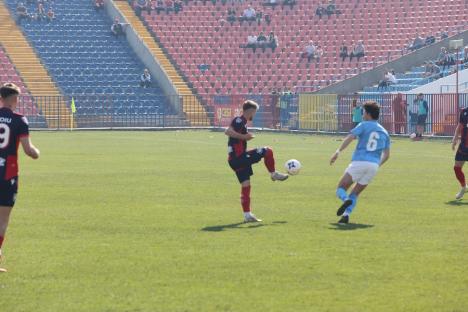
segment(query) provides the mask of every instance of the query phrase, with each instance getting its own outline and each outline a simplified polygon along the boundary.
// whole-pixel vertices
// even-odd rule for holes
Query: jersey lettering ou
[[[17,176],[18,176],[18,163],[17,159],[19,143],[20,143],[20,138],[29,135],[29,128],[27,118],[12,111],[8,108],[0,108],[0,180],[9,180]]]
[[[354,152],[352,159],[352,161],[365,161],[380,164],[382,152],[390,147],[390,139],[388,134],[386,130],[376,121],[362,121],[358,126],[351,130],[351,134],[352,134],[358,138],[358,143]]]
[[[228,141],[228,150],[229,160],[240,156],[246,151],[247,147],[247,143],[245,140],[241,140],[230,137]],[[247,125],[247,120],[244,116],[240,116],[233,119],[230,125],[234,131],[240,134],[248,134]]]

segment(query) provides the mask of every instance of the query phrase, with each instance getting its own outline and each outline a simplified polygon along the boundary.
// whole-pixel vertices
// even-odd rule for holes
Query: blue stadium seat
[[[97,115],[103,113],[104,109],[101,102],[102,97],[93,97],[94,94],[100,95],[104,94],[112,99],[115,114],[123,114],[126,109],[133,114],[147,114],[149,99],[157,99],[159,106],[169,106],[159,86],[155,85],[153,89],[139,89],[139,76],[143,71],[144,67],[124,38],[115,38],[110,31],[112,19],[102,13],[95,10],[91,0],[76,0],[72,1],[54,0],[53,6],[57,19],[51,23],[32,21],[22,23],[21,27],[43,61],[50,74],[65,95],[69,96],[80,95],[86,95],[88,100],[82,100],[77,107],[77,114],[93,115],[93,109]],[[6,0],[11,12],[15,12],[17,0]],[[31,5],[28,9],[31,13],[35,8]],[[141,92],[142,96],[136,96]]]

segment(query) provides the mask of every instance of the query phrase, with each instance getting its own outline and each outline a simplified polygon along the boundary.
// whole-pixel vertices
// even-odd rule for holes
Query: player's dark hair
[[[20,93],[20,89],[19,87],[12,83],[6,83],[0,87],[0,97],[4,99],[8,98],[10,96],[15,95],[19,95]]]
[[[251,100],[246,100],[248,101],[245,101],[242,108],[243,108],[243,112],[244,111],[251,109],[255,109],[257,110],[259,109],[259,105],[255,102]]]
[[[380,111],[380,107],[378,103],[374,101],[368,101],[364,103],[363,107],[366,113],[367,113],[373,118],[371,119],[377,120],[379,119]]]

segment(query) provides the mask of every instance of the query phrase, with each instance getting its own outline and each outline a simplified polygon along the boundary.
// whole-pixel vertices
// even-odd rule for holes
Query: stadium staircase
[[[2,46],[0,44],[0,85],[3,85],[4,83],[11,82],[19,86],[23,95],[23,100],[18,110],[21,114],[28,116],[33,116],[38,115],[38,111],[32,101],[29,91],[22,80],[8,56],[5,52]]]
[[[50,97],[59,97],[61,93],[51,78],[33,49],[16,24],[2,0],[0,4],[0,42],[9,58],[22,78],[22,81],[16,77],[6,76],[13,78],[13,82],[19,83],[24,88],[24,83],[31,96],[36,98],[45,96]],[[68,110],[64,102],[60,100],[46,102],[38,100],[37,104],[47,122],[49,128],[55,128],[59,126],[70,127],[70,119],[67,114],[62,117],[56,117],[62,115],[58,112],[67,112]],[[27,104],[28,106],[32,107],[32,103]]]
[[[205,109],[201,103],[193,93],[187,84],[179,74],[166,55],[139,18],[135,14],[131,6],[125,1],[114,1],[116,5],[127,21],[150,50],[170,79],[177,90],[178,94],[183,98],[183,111],[186,117],[192,126],[209,126],[210,122]]]
[[[124,37],[114,37],[111,32],[112,19],[108,16],[104,10],[98,11],[93,7],[93,1],[85,0],[66,1],[62,0],[55,0],[52,5],[57,18],[52,22],[38,21],[34,20],[28,21],[23,20],[21,28],[51,74],[53,79],[66,97],[69,102],[72,96],[75,100],[77,120],[96,120],[96,125],[105,121],[120,122],[124,125],[129,125],[126,120],[142,120],[141,116],[146,116],[155,120],[163,120],[162,115],[173,114],[173,109],[168,103],[168,97],[164,95],[160,87],[154,83],[152,88],[143,88],[139,86],[140,79],[144,66],[133,52]],[[15,12],[17,0],[5,0],[11,12]],[[36,8],[32,5],[28,5],[28,11],[33,12]],[[47,89],[41,94],[48,94]]]

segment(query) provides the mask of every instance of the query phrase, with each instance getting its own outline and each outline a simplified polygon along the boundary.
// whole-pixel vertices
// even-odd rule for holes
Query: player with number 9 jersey
[[[388,160],[390,153],[390,139],[387,131],[378,122],[380,111],[380,106],[375,102],[370,101],[364,104],[364,121],[354,128],[346,138],[340,147],[333,155],[329,163],[332,164],[336,161],[341,151],[345,149],[353,140],[358,139],[357,145],[352,157],[352,161],[346,170],[338,185],[336,192],[337,197],[343,202],[337,211],[337,215],[342,217],[338,223],[348,223],[350,214],[356,206],[357,200],[359,195],[367,186],[372,180],[380,167]],[[346,191],[354,184],[355,184],[349,195]]]
[[[11,83],[7,83],[0,87],[0,189],[0,261],[2,254],[1,250],[9,220],[10,213],[15,203],[18,189],[18,147],[21,144],[25,153],[33,159],[39,158],[39,151],[31,142],[29,135],[29,128],[27,120],[24,116],[14,112],[18,103],[18,99],[20,94],[20,89],[15,85]],[[0,268],[0,272],[6,272],[4,268]]]

